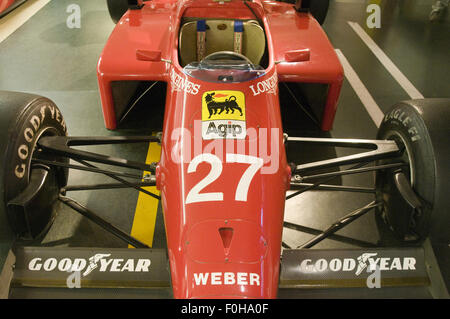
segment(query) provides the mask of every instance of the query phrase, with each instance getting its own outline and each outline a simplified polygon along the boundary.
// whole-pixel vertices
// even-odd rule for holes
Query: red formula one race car
[[[27,1],[28,0],[0,0],[0,18],[11,12],[13,10]]]
[[[15,92],[0,92],[1,123],[0,140],[1,211],[15,235],[25,239],[37,238],[48,230],[54,217],[52,208],[55,203],[64,203],[138,249],[95,249],[72,248],[61,250],[43,247],[17,248],[13,282],[25,286],[66,286],[68,272],[78,273],[81,287],[171,287],[174,298],[276,298],[279,288],[332,287],[366,287],[367,275],[381,269],[381,286],[427,286],[434,280],[426,268],[427,251],[423,245],[449,245],[449,192],[450,99],[426,99],[399,102],[387,113],[374,140],[288,136],[283,128],[280,89],[293,93],[291,101],[303,107],[308,118],[316,122],[322,131],[331,130],[344,77],[342,65],[321,26],[328,8],[328,1],[315,0],[292,3],[256,0],[184,0],[122,1],[108,0],[109,12],[117,23],[98,62],[98,79],[105,127],[114,131],[139,100],[148,98],[150,114],[153,102],[162,96],[165,106],[161,134],[149,136],[71,137],[58,107],[47,98]],[[168,250],[153,249],[115,227],[65,194],[74,188],[67,184],[68,171],[74,169],[103,174],[114,179],[116,183],[88,186],[84,189],[131,187],[161,200]],[[309,190],[348,191],[374,194],[373,201],[340,219],[299,248],[289,249],[282,241],[285,201]],[[370,211],[376,211],[381,236],[393,247],[376,247],[348,250],[308,249]],[[143,163],[86,151],[74,146],[132,143],[157,141],[161,146],[161,159],[155,163]],[[356,148],[364,151],[350,155],[305,163],[290,163],[286,149],[301,150],[308,145]],[[373,189],[332,184],[333,178],[374,171],[377,178]],[[134,175],[97,166],[103,164],[146,172],[143,179],[131,181]],[[143,188],[150,185],[158,187],[160,196]]]

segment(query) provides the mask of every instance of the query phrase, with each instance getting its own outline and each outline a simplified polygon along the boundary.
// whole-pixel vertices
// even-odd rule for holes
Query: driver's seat
[[[206,52],[205,56],[220,51],[233,51],[234,45],[234,25],[235,21],[231,20],[206,20],[205,45]],[[266,43],[264,31],[256,20],[243,21],[242,46],[242,50],[241,54],[247,57],[254,65],[259,65],[265,50]],[[181,28],[179,39],[179,52],[181,67],[195,61],[198,61],[197,54],[197,21],[186,22]]]

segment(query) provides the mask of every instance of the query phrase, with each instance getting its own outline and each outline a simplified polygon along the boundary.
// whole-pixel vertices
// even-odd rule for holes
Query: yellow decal
[[[209,91],[204,93],[202,97],[202,138],[206,140],[217,139],[245,139],[246,133],[245,94],[240,91],[235,91],[222,90],[218,91]]]
[[[245,97],[243,92],[235,91],[219,90],[221,91],[209,91],[204,93],[202,97],[202,121],[217,120],[234,120],[245,121]]]

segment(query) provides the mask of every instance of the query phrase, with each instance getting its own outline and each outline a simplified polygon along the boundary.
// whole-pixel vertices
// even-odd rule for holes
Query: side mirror
[[[285,54],[285,61],[283,62],[300,62],[309,61],[310,59],[310,50],[308,49],[300,49],[302,50],[297,50],[287,51]]]
[[[136,50],[136,56],[137,60],[142,61],[162,62],[161,55],[161,51],[140,50]]]

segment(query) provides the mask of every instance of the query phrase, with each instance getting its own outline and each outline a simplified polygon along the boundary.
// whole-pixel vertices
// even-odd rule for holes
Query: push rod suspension
[[[408,164],[403,163],[396,163],[374,166],[370,167],[362,168],[351,169],[333,172],[306,176],[301,176],[301,181],[305,181],[313,179],[322,178],[334,177],[346,175],[362,173],[379,170],[395,168],[404,166]]]
[[[130,178],[137,179],[143,179],[140,175],[114,171],[101,169],[96,167],[89,167],[70,164],[65,163],[56,161],[52,161],[38,158],[34,158],[31,160],[35,163],[39,163],[48,165],[52,166],[56,166],[73,169],[91,172],[96,173],[105,174]]]
[[[101,154],[71,148],[71,146],[83,146],[96,145],[119,144],[149,142],[160,142],[160,138],[157,136],[134,136],[96,137],[78,137],[56,136],[50,136],[46,137],[42,137],[38,142],[38,146],[44,151],[76,160],[83,160],[117,166],[148,171],[155,173],[155,165],[123,159]]]
[[[382,205],[384,203],[380,202],[372,201],[372,202],[363,207],[352,212],[334,223],[327,229],[304,244],[296,248],[302,249],[305,248],[310,248],[327,238],[336,232],[365,214],[374,208]]]
[[[337,175],[332,175],[334,176],[330,176],[321,181],[318,181],[306,187],[287,196],[286,195],[286,200],[287,200],[294,197],[299,195],[307,191],[312,190],[318,187],[323,184],[327,183],[333,180],[339,176]],[[350,168],[352,169],[356,169],[361,167],[367,164],[368,163],[359,163]]]
[[[378,246],[377,245],[373,243],[356,239],[349,237],[335,234],[331,234],[328,238],[333,240],[336,241],[361,247],[373,248]],[[284,227],[301,232],[309,234],[316,236],[322,233],[323,231],[321,230],[309,227],[288,222],[285,221],[283,225]]]
[[[133,246],[136,248],[149,248],[149,246],[145,244],[114,226],[108,222],[74,200],[70,198],[60,195],[59,200],[66,205],[87,218],[96,224],[115,236],[120,239]]]
[[[376,160],[395,157],[401,154],[402,150],[398,146],[395,141],[387,140],[374,140],[352,139],[317,138],[301,137],[288,137],[287,141],[292,142],[313,144],[319,146],[355,148],[369,150],[369,151],[341,157],[297,165],[294,173],[303,174],[307,172],[323,168],[328,168],[357,163],[374,161]]]
[[[146,190],[141,187],[137,186],[130,182],[112,174],[106,173],[105,174],[105,175],[122,183],[141,192],[146,194],[159,200],[161,199],[161,197],[153,193]],[[78,162],[91,168],[96,168],[95,166],[82,160],[77,160]]]
[[[373,188],[362,187],[352,186],[346,186],[332,185],[322,184],[315,187],[316,190],[333,191],[358,192],[356,193],[375,193],[375,189]],[[291,190],[300,189],[300,190],[306,187],[309,187],[313,185],[312,183],[292,182],[290,183],[291,187],[290,188]]]
[[[116,189],[125,188],[140,187],[144,187],[155,186],[156,182],[139,182],[135,183],[130,183],[130,185],[128,185],[121,183],[107,183],[91,184],[69,185],[61,189],[62,192],[77,191],[93,190]]]

